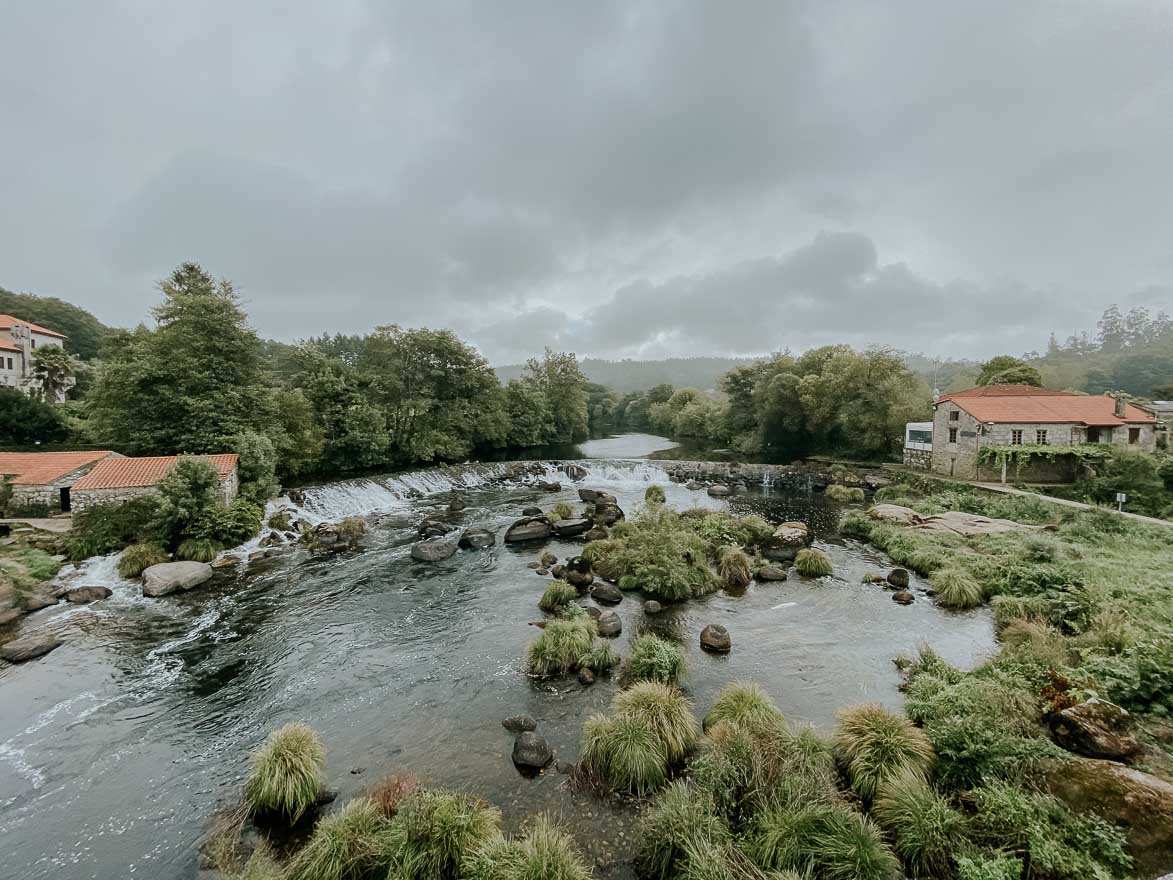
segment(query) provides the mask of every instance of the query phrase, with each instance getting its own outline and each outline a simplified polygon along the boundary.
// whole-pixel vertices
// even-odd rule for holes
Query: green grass
[[[619,664],[621,658],[618,653],[608,641],[597,639],[593,643],[589,652],[578,659],[579,668],[588,668],[597,674],[609,671]]]
[[[759,685],[753,682],[733,682],[723,688],[713,706],[705,716],[703,725],[706,732],[711,728],[722,722],[732,722],[754,730],[770,725],[785,726],[784,717],[773,701]]]
[[[546,627],[528,649],[528,667],[531,673],[541,676],[564,674],[577,668],[579,659],[591,651],[596,631],[594,621],[584,614],[570,619],[556,619],[548,621]],[[579,607],[572,604],[566,607]]]
[[[567,501],[561,501],[552,506],[549,516],[550,520],[569,520],[575,518],[574,508]]]
[[[545,612],[554,612],[576,600],[578,593],[574,587],[562,581],[554,581],[544,592],[539,601],[539,607]]]
[[[593,877],[572,836],[562,829],[549,817],[541,815],[531,821],[521,838],[509,841],[497,840],[482,848],[465,861],[461,874],[461,880],[588,880]]]
[[[662,744],[650,726],[640,719],[624,715],[609,717],[595,714],[584,723],[584,751],[582,768],[589,776],[615,790],[641,795],[649,794],[665,784],[668,772],[668,757]]]
[[[684,656],[677,645],[651,633],[639,636],[634,643],[625,668],[627,676],[633,680],[651,680],[666,683],[673,683],[684,674],[686,666]]]
[[[682,759],[694,745],[699,735],[698,724],[692,712],[692,705],[677,688],[657,681],[641,681],[615,695],[611,705],[613,713],[635,719],[647,726],[662,747],[669,762],[676,762]]]
[[[390,823],[374,799],[360,797],[350,801],[338,812],[320,819],[307,843],[299,850],[289,866],[286,880],[363,880],[384,862]]]
[[[188,539],[181,542],[176,551],[176,559],[208,563],[215,559],[219,549],[213,542],[203,539]]]
[[[849,487],[836,484],[827,487],[825,494],[829,499],[845,503],[863,503],[866,497],[863,489],[858,487]]]
[[[758,818],[746,839],[746,853],[761,869],[775,871],[791,870],[829,880],[894,880],[899,874],[899,861],[884,843],[878,830],[869,819],[844,806],[832,803],[810,803],[791,807],[777,807],[765,811]]]
[[[735,545],[728,545],[720,548],[718,558],[718,575],[725,586],[737,589],[747,587],[753,578],[751,558],[739,547]]]
[[[841,764],[854,792],[865,801],[870,801],[884,783],[906,774],[926,778],[935,756],[932,744],[928,736],[907,718],[876,704],[866,704],[841,710],[837,714],[838,722],[833,741],[836,755]]]
[[[339,537],[342,542],[353,547],[366,532],[366,523],[363,518],[355,516],[345,518],[338,523],[337,528]]]
[[[951,806],[948,800],[936,792],[917,774],[905,774],[887,782],[882,786],[872,808],[872,816],[893,842],[893,849],[903,862],[909,877],[915,880],[931,880],[950,877],[954,854],[966,839],[967,825],[965,817]]]
[[[983,596],[982,586],[967,572],[959,568],[941,568],[932,574],[931,581],[935,594],[934,599],[936,603],[944,607],[956,610],[963,610],[980,606]]]
[[[677,781],[668,786],[657,798],[651,809],[642,816],[639,828],[639,846],[636,861],[640,876],[652,880],[674,880],[680,873],[687,859],[688,851],[706,843],[724,846],[732,841],[732,834],[727,823],[716,812],[716,805],[707,794],[682,781]]]
[[[798,551],[794,561],[794,567],[797,572],[804,577],[815,578],[825,577],[831,575],[833,571],[833,565],[829,557],[820,550],[812,548],[804,548]]]
[[[409,794],[402,799],[387,832],[386,856],[390,866],[387,876],[388,880],[458,880],[463,864],[477,853],[501,841],[500,812],[494,807],[468,795],[437,790],[420,790]]]
[[[645,504],[664,504],[666,501],[665,493],[662,487],[658,485],[652,485],[647,488],[644,495]]]
[[[226,880],[286,880],[286,872],[277,860],[272,849],[268,844],[261,839],[245,863],[239,870],[229,870],[221,872]]]
[[[129,579],[139,577],[145,569],[157,564],[169,561],[170,557],[161,546],[151,543],[143,543],[129,546],[121,552],[117,562],[117,571],[121,577]]]
[[[253,814],[270,813],[280,814],[291,823],[297,822],[315,803],[322,787],[321,772],[325,764],[325,749],[317,734],[305,724],[292,722],[272,732],[258,751],[254,753],[245,791],[245,800]]]

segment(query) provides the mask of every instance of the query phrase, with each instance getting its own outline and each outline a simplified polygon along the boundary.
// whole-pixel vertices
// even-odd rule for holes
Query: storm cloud
[[[10,4],[0,29],[5,137],[0,140],[0,285],[71,299],[112,324],[136,324],[158,298],[153,283],[186,258],[236,282],[259,332],[281,340],[392,323],[454,327],[502,363],[555,346],[597,356],[753,354],[838,341],[885,344],[938,354],[980,355],[1042,347],[1048,333],[1086,329],[1109,302],[1168,308],[1173,279],[1173,180],[1166,167],[1173,142],[1173,7],[1153,3],[915,2],[883,7],[869,2],[390,3],[358,0],[245,4],[197,1],[175,6],[127,0],[110,4]]]

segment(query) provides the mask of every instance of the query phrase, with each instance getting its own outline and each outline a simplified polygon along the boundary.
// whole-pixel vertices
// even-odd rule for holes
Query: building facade
[[[1155,450],[1157,421],[1152,414],[1122,400],[1106,395],[1091,396],[1018,385],[980,387],[943,396],[935,402],[932,435],[932,471],[946,476],[983,481],[1003,481],[1007,476],[1003,467],[981,453],[998,447],[1033,446],[1075,447],[1091,443],[1151,452]],[[1081,462],[1075,454],[1033,457],[1026,470],[1010,475],[1031,482],[1069,482],[1077,476]]]
[[[89,507],[123,503],[134,498],[157,493],[159,484],[171,471],[180,460],[180,456],[160,456],[162,457],[120,458],[101,461],[72,486],[71,501],[73,510],[83,510]],[[238,457],[235,453],[203,456],[194,456],[209,461],[217,470],[220,496],[226,505],[234,500],[239,489]]]
[[[37,514],[72,510],[72,487],[100,462],[109,458],[119,458],[118,454],[108,450],[74,452],[14,453],[0,452],[0,492],[5,502],[4,507],[10,512],[25,515],[30,511]]]
[[[34,358],[37,351],[49,346],[65,347],[66,338],[63,334],[13,316],[0,314],[0,386],[14,387],[28,394],[41,392],[41,384],[33,372]],[[65,390],[57,394],[57,402],[64,402]],[[67,382],[71,387],[75,380],[71,378]]]

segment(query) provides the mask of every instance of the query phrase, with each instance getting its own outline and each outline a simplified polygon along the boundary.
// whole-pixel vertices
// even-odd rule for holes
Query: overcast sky
[[[1109,302],[1173,308],[1173,2],[995,0],[647,2],[270,0],[266,1],[0,2],[0,286],[73,300],[114,325],[135,325],[159,299],[154,283],[185,259],[236,282],[258,332],[285,341],[329,331],[360,332],[384,323],[453,327],[500,364],[550,345],[591,356],[744,355],[842,341],[969,357],[1044,347],[1048,333],[1090,327]]]

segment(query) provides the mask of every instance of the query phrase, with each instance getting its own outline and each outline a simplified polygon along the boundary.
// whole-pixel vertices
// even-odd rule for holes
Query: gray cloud
[[[591,354],[753,353],[837,341],[890,343],[932,352],[975,354],[1039,347],[1053,328],[1061,335],[1087,325],[1110,300],[1164,301],[1173,283],[1173,183],[1165,170],[1173,123],[1169,54],[1173,8],[1146,3],[914,2],[894,9],[862,1],[713,3],[375,2],[241,4],[206,0],[164,10],[146,0],[112,4],[23,3],[5,12],[0,79],[8,133],[0,142],[0,285],[73,299],[112,323],[134,324],[156,299],[152,283],[185,258],[238,282],[259,331],[281,339],[393,322],[455,326],[499,361],[524,356],[550,343]]]

